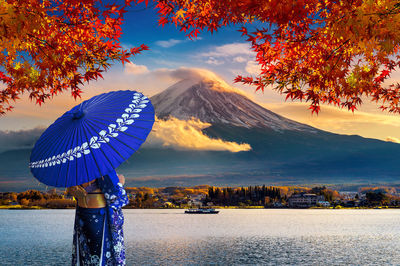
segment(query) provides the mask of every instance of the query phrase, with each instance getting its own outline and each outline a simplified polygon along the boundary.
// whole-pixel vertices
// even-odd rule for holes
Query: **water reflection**
[[[400,243],[398,239],[385,237],[359,237],[327,236],[325,237],[301,237],[297,238],[283,237],[277,238],[257,237],[247,238],[243,237],[237,238],[218,238],[200,239],[192,241],[188,240],[170,240],[130,242],[128,246],[129,253],[127,257],[128,265],[170,265],[174,264],[183,265],[242,265],[246,264],[279,265],[305,265],[316,264],[341,265],[345,264],[360,265],[400,265],[400,259],[398,255],[400,250],[398,246]]]
[[[125,210],[125,237],[127,249],[127,265],[242,265],[247,264],[278,265],[292,264],[302,265],[316,264],[341,265],[345,264],[360,265],[400,265],[400,210],[227,210],[223,210],[217,215],[185,215],[182,210]],[[70,261],[74,210],[64,210],[18,211],[0,210],[0,265],[68,265]]]

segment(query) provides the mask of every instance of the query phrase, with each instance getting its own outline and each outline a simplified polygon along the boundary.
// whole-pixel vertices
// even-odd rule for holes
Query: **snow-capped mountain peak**
[[[226,124],[249,128],[255,127],[270,128],[276,131],[293,130],[312,132],[317,132],[318,130],[314,128],[283,117],[264,108],[251,100],[241,91],[230,86],[222,80],[208,78],[204,78],[200,80],[185,79],[176,83],[160,93],[150,98],[155,108],[156,114],[159,118],[165,118],[171,116],[175,117],[179,119],[187,120],[193,117],[198,118],[199,120],[213,124]]]

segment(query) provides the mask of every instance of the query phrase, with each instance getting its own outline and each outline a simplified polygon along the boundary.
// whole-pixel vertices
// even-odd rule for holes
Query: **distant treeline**
[[[0,205],[21,205],[26,207],[30,207],[35,206],[46,208],[72,208],[76,206],[76,202],[71,199],[65,199],[63,193],[57,193],[55,189],[46,192],[42,192],[37,190],[30,190],[23,192],[18,193],[14,192],[0,192]]]
[[[264,185],[260,186],[236,187],[220,187],[204,185],[191,187],[166,187],[162,188],[140,187],[125,187],[130,201],[126,208],[177,208],[201,206],[237,206],[241,207],[252,206],[277,207],[284,207],[288,206],[288,200],[292,195],[300,193],[308,193],[323,196],[324,200],[329,202],[331,206],[356,206],[363,207],[386,206],[400,206],[400,198],[395,187],[382,186],[380,187],[360,187],[357,192],[353,192],[351,197],[345,193],[341,194],[337,191],[323,186],[317,186],[312,188],[299,186],[268,186]],[[27,207],[36,206],[46,208],[72,208],[76,206],[76,201],[71,198],[66,197],[64,191],[58,191],[54,189],[47,192],[43,192],[36,190],[30,190],[18,193],[14,192],[0,192],[0,205],[19,205]]]
[[[218,187],[210,187],[204,201],[206,203],[213,203],[214,205],[225,206],[258,206],[267,205],[272,202],[280,202],[284,198],[286,199],[287,195],[282,195],[281,190],[277,187],[268,187],[264,185],[262,186],[253,186],[237,188],[229,187],[220,188]]]

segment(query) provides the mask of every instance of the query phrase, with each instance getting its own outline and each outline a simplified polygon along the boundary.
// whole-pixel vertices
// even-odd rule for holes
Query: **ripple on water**
[[[332,265],[400,265],[400,210],[221,210],[221,214],[200,216],[182,214],[183,210],[125,210],[125,238],[127,250],[127,265],[295,265],[323,264]],[[74,210],[52,210],[18,211],[0,210],[0,265],[68,265],[71,258]]]

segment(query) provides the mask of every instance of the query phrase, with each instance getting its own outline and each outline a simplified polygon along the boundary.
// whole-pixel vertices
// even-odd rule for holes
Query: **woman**
[[[73,242],[72,265],[125,265],[125,251],[122,228],[124,219],[121,208],[127,204],[129,200],[123,187],[125,181],[122,175],[117,176],[114,170],[112,173],[79,186],[75,186],[67,188],[67,193],[74,196],[77,200],[77,204],[74,229]]]

